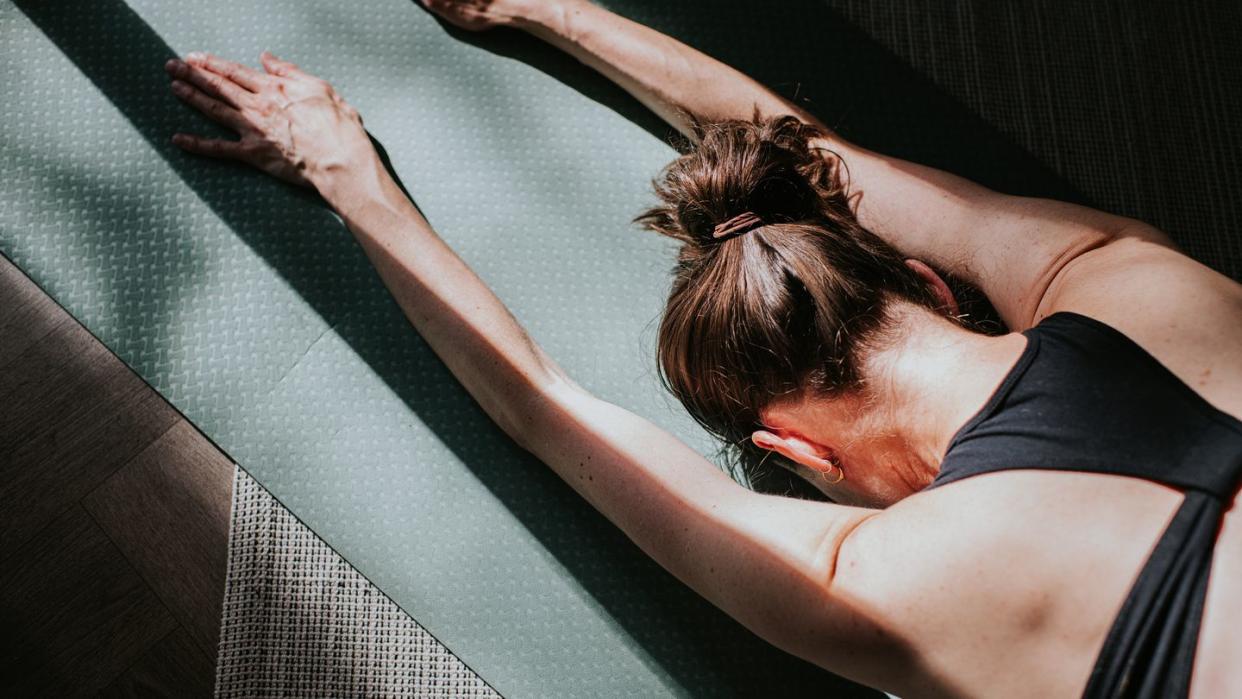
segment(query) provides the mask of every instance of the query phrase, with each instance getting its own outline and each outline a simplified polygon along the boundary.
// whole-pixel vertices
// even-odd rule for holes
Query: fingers
[[[249,127],[239,111],[231,106],[206,94],[187,83],[180,80],[173,80],[171,87],[174,93],[181,99],[198,110],[211,119],[216,122],[240,132],[247,130]]]
[[[208,139],[188,134],[177,133],[173,137],[173,143],[188,152],[209,157],[245,161],[249,152],[241,142],[218,139]]]
[[[285,77],[303,73],[298,66],[290,62],[278,58],[266,50],[261,54],[260,59],[266,71],[273,75]]]
[[[241,108],[250,103],[252,94],[229,79],[208,70],[203,67],[173,59],[166,64],[166,70],[174,77],[191,84],[208,95],[224,101],[234,108]]]
[[[224,59],[209,53],[197,52],[192,52],[186,55],[186,61],[191,65],[200,67],[214,74],[222,77],[252,92],[259,92],[268,80],[265,74],[246,65]]]

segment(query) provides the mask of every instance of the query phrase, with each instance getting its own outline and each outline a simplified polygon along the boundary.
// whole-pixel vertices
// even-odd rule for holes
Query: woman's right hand
[[[419,0],[425,8],[457,27],[470,31],[481,31],[499,26],[515,26],[532,17],[535,13],[549,10],[556,11],[569,0]]]
[[[266,52],[262,56],[263,71],[211,55],[197,52],[167,62],[166,69],[172,79],[171,88],[179,98],[213,120],[237,132],[239,140],[212,139],[181,133],[174,135],[174,143],[187,151],[201,155],[243,161],[276,177],[295,184],[316,187],[322,194],[338,179],[356,178],[375,169],[378,158],[357,112],[328,83]]]

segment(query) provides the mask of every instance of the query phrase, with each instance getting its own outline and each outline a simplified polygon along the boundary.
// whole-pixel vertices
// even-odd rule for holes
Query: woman
[[[1228,620],[1242,618],[1242,522],[1235,507],[1242,461],[1242,287],[1179,253],[1165,236],[1145,224],[1064,203],[1000,195],[948,174],[883,156],[843,141],[810,116],[737,72],[667,37],[579,0],[426,0],[430,9],[467,30],[506,25],[528,30],[602,71],[696,141],[695,148],[672,164],[656,187],[661,203],[640,220],[684,243],[659,342],[662,374],[693,415],[720,436],[777,454],[836,503],[811,502],[750,492],[660,428],[586,393],[534,344],[489,290],[439,238],[383,170],[355,111],[325,83],[265,53],[262,72],[201,53],[168,64],[176,95],[241,135],[239,142],[175,136],[188,152],[245,161],[289,181],[314,187],[340,213],[413,324],[492,418],[679,578],[772,643],[837,673],[904,696],[1242,696],[1241,645]],[[979,286],[1014,333],[976,335],[957,322],[954,297],[934,267]]]

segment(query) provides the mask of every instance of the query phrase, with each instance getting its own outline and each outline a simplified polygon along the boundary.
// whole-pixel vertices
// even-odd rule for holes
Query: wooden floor
[[[211,696],[225,574],[233,466],[211,443],[12,264],[0,256],[0,662],[0,696]]]

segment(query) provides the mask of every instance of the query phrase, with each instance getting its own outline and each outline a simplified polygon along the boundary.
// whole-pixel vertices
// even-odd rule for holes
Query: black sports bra
[[[1105,323],[1074,313],[1060,311],[1023,333],[1029,340],[1024,352],[986,404],[953,438],[931,489],[978,474],[1015,469],[1085,471],[1145,478],[1185,490],[1185,498],[1139,574],[1102,647],[1083,697],[1187,697],[1215,543],[1223,515],[1242,479],[1242,422],[1214,408],[1133,341]]]

